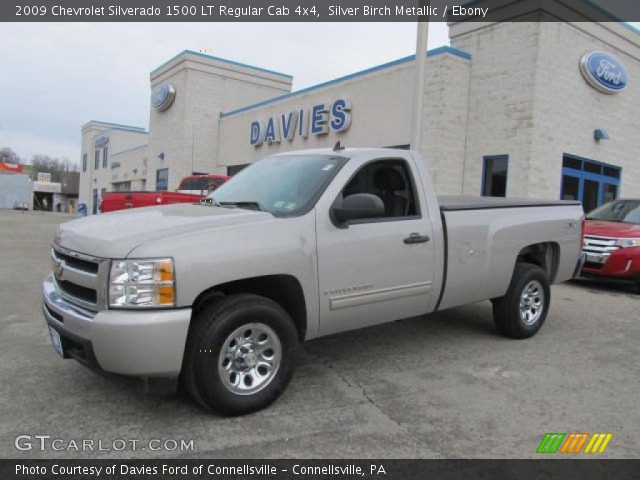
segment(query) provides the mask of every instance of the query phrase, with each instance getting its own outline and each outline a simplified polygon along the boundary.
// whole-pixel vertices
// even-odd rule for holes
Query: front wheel
[[[206,306],[195,316],[188,340],[183,377],[188,390],[195,399],[208,408],[227,415],[237,415],[249,413],[264,408],[277,399],[287,386],[293,375],[298,344],[297,331],[290,316],[281,306],[266,298],[257,295],[241,294],[227,296]]]
[[[546,318],[550,303],[550,290],[547,276],[545,271],[536,265],[525,263],[516,263],[513,276],[507,292],[503,297],[493,300],[493,313],[496,326],[500,333],[511,338],[522,339],[535,335],[542,326]]]

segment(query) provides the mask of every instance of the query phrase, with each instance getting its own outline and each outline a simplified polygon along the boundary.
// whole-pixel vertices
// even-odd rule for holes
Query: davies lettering
[[[253,121],[250,125],[250,144],[257,147],[265,143],[269,144],[280,143],[284,140],[292,141],[296,135],[302,138],[307,138],[309,134],[314,135],[325,135],[332,131],[336,133],[341,133],[347,130],[351,124],[351,101],[344,99],[338,99],[330,104],[321,103],[313,105],[310,109],[298,109],[270,117],[263,121]]]

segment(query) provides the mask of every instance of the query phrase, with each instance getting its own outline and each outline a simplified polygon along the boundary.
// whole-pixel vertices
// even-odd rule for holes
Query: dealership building
[[[584,21],[576,22],[565,12],[563,1],[545,2],[545,11],[532,12],[526,17],[498,23],[461,22],[450,24],[450,45],[427,52],[420,145],[410,145],[412,113],[415,102],[415,56],[409,56],[294,92],[290,75],[186,50],[150,72],[151,103],[149,129],[90,120],[83,126],[80,201],[93,213],[105,191],[176,190],[181,178],[194,172],[232,174],[265,156],[298,149],[333,146],[338,140],[348,147],[376,146],[416,149],[422,154],[440,194],[580,199],[587,211],[615,197],[640,196],[640,34],[624,23],[591,21],[586,10]]]

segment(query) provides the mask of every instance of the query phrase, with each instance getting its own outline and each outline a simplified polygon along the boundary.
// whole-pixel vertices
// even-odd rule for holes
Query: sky
[[[45,154],[78,162],[80,154],[81,126],[92,119],[149,128],[149,72],[183,50],[205,51],[216,56],[293,75],[293,90],[303,88],[415,53],[416,23],[402,23],[286,23],[184,23],[73,23],[3,24],[0,57],[3,66],[0,72],[0,147],[10,147],[27,161],[35,154]],[[446,23],[431,23],[429,33],[429,49],[449,44]],[[335,38],[340,38],[340,49],[333,48]]]

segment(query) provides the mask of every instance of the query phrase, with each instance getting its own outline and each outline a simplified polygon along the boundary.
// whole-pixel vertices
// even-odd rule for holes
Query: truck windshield
[[[292,216],[304,214],[312,208],[324,190],[347,160],[343,157],[322,155],[284,155],[268,157],[244,169],[207,197],[214,204],[224,207],[258,209],[266,211],[278,216]]]
[[[600,220],[636,224],[640,224],[640,200],[621,200],[608,203],[590,212],[586,217],[589,220]]]

